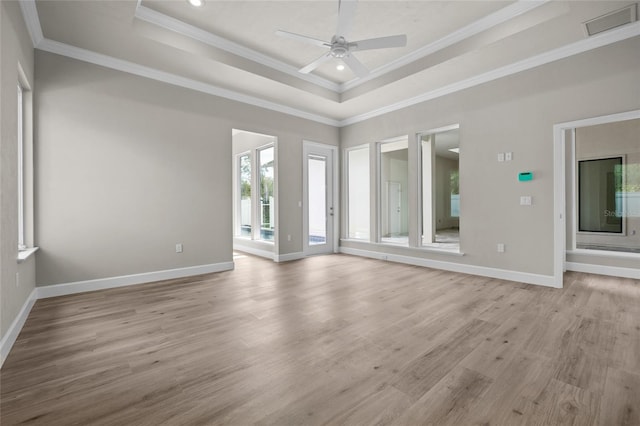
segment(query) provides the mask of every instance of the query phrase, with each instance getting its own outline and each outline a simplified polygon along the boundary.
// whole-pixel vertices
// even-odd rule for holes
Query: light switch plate
[[[499,153],[498,152],[497,157],[498,162],[504,162],[505,158],[505,157],[504,153]]]

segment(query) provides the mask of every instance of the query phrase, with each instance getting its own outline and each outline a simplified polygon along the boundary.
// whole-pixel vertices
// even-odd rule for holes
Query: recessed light
[[[450,149],[447,150],[458,154],[459,154],[459,148],[452,148]]]
[[[345,68],[346,67],[342,64],[338,64],[336,67],[337,70],[339,71],[343,71]]]
[[[204,0],[187,0],[188,3],[192,6],[196,7],[200,7],[204,5]]]

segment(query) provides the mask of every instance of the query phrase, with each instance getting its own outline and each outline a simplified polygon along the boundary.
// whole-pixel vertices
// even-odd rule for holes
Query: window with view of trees
[[[274,212],[275,205],[274,198],[274,147],[272,146],[258,150],[260,175],[259,178],[260,202],[260,239],[269,241],[273,241],[274,237],[274,221],[275,217]]]
[[[251,227],[252,219],[252,179],[251,154],[244,154],[239,157],[240,183],[240,216],[239,214],[240,223],[239,236],[247,237],[251,237],[252,225]]]

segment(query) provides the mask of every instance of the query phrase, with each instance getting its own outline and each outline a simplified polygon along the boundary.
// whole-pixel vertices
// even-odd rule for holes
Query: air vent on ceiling
[[[590,36],[624,25],[637,21],[637,4],[633,4],[623,8],[590,20],[584,23],[585,30],[587,35]]]

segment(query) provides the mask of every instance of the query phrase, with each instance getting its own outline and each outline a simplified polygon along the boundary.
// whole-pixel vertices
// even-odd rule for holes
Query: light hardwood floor
[[[640,281],[568,272],[563,290],[558,290],[343,255],[331,255],[280,264],[249,256],[236,258],[236,270],[192,278],[41,300],[37,302],[1,372],[1,425],[21,424],[178,425],[200,424],[265,425],[339,424],[358,425],[390,424],[409,425],[561,425],[640,425]]]

